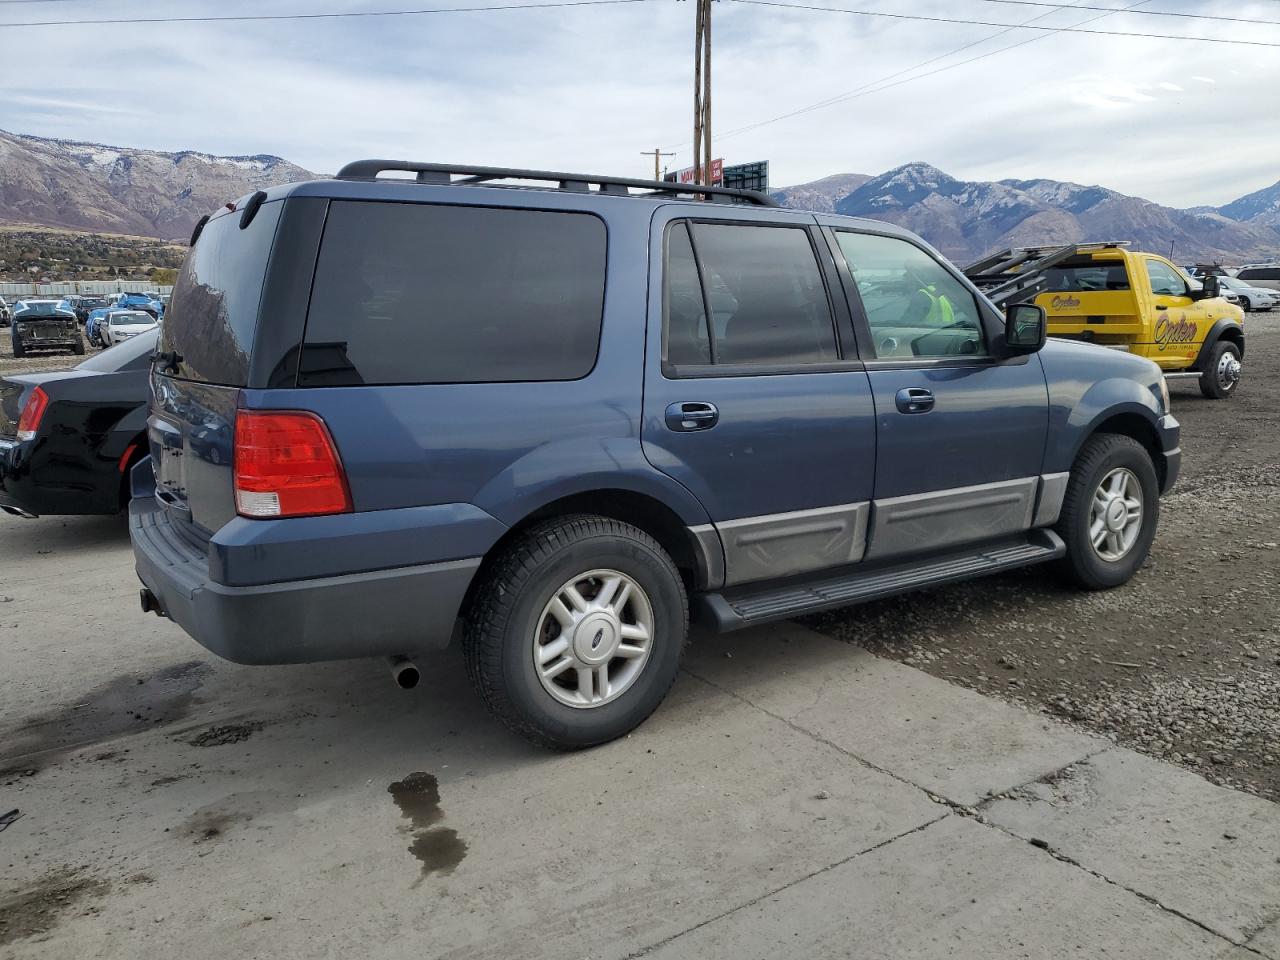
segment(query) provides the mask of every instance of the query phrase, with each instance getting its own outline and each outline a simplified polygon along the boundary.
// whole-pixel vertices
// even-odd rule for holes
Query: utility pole
[[[711,182],[711,7],[712,0],[694,0],[697,6],[695,36],[694,134],[694,159],[695,181],[709,186]]]
[[[660,168],[660,158],[674,156],[675,152],[662,152],[657,146],[651,151],[640,151],[641,155],[647,156],[652,155],[654,158],[654,180],[659,182],[662,178]]]

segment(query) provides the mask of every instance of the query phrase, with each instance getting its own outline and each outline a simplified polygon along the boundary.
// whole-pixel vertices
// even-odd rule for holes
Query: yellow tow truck
[[[1245,344],[1242,310],[1223,299],[1216,275],[1193,281],[1169,260],[1158,255],[1130,250],[1128,242],[1100,242],[1057,246],[1008,249],[984,258],[964,269],[965,274],[1000,308],[1010,303],[1032,301],[1047,310],[1049,336],[1087,341],[1131,352],[1157,362],[1168,379],[1197,379],[1204,396],[1215,399],[1229,398],[1240,382]]]

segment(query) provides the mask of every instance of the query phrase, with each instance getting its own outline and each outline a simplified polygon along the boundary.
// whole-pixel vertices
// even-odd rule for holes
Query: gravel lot
[[[810,626],[960,684],[1063,717],[1145,753],[1194,768],[1210,780],[1280,801],[1280,313],[1250,314],[1244,379],[1239,394],[1226,403],[1203,400],[1194,381],[1171,383],[1173,411],[1182,424],[1183,470],[1178,484],[1165,500],[1151,560],[1130,586],[1106,593],[1079,593],[1063,585],[1049,566],[865,605],[807,620]]]
[[[0,374],[38,369],[64,369],[82,362],[85,358],[65,352],[39,352],[16,360],[12,354],[11,327],[1,327],[0,332]],[[86,357],[101,352],[88,344],[86,340],[87,351]]]
[[[1216,782],[1280,801],[1280,478],[1280,312],[1249,315],[1245,380],[1239,394],[1227,403],[1204,400],[1193,381],[1172,383],[1174,412],[1183,425],[1183,474],[1172,494],[1163,501],[1159,533],[1148,565],[1128,588],[1085,595],[1061,584],[1052,568],[1043,567],[893,599],[806,619],[810,626],[960,684],[1070,720],[1148,754],[1189,766]],[[6,328],[0,331],[0,371],[70,366],[81,359],[58,354],[13,360]]]

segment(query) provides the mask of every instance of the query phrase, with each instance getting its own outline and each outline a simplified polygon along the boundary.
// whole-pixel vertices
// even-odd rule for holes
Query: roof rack
[[[779,203],[767,194],[750,190],[692,184],[511,168],[474,166],[368,159],[348,163],[336,174],[339,180],[375,181],[383,171],[415,172],[417,184],[474,185],[509,179],[557,182],[559,190],[580,193],[596,192],[607,195],[632,196],[631,189],[647,190],[648,194],[692,195],[700,195],[713,202],[741,202],[768,207],[780,207]]]

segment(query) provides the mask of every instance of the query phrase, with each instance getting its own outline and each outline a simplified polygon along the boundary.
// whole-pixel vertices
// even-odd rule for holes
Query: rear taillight
[[[17,429],[17,440],[22,441],[29,441],[34,439],[49,403],[49,397],[42,388],[37,386],[28,397],[24,404],[20,414]]]
[[[302,411],[251,411],[237,410],[234,443],[234,483],[237,512],[248,518],[295,517],[351,512],[352,506],[344,470],[335,445],[324,422],[315,414]]]

